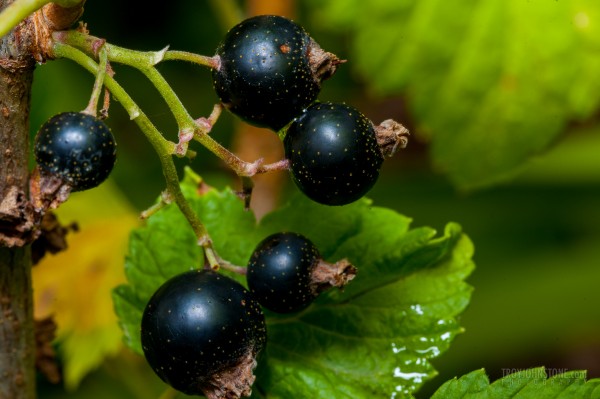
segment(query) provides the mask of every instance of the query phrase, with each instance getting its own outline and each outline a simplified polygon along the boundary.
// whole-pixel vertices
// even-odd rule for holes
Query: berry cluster
[[[391,156],[399,146],[405,146],[408,131],[391,119],[376,126],[355,108],[340,103],[321,103],[317,101],[322,82],[332,76],[342,61],[333,54],[323,50],[301,26],[283,17],[271,15],[262,15],[247,19],[232,28],[217,48],[213,72],[214,88],[225,108],[249,123],[279,131],[284,138],[284,148],[293,180],[302,192],[314,201],[329,205],[344,205],[355,201],[365,195],[375,183],[385,156]],[[107,126],[100,120],[84,112],[80,113],[66,112],[51,118],[40,130],[36,138],[35,155],[41,170],[59,180],[73,191],[84,190],[95,187],[106,179],[115,164],[116,147],[114,139]]]
[[[407,130],[390,119],[377,126],[350,105],[317,101],[322,81],[332,76],[341,62],[336,56],[321,49],[302,27],[283,17],[268,15],[250,18],[232,28],[217,49],[213,71],[214,87],[224,107],[247,122],[281,132],[286,157],[294,182],[312,200],[329,205],[344,205],[357,200],[366,194],[376,182],[384,158],[406,143]],[[166,281],[152,296],[144,309],[141,325],[141,344],[149,364],[162,380],[184,393],[205,396],[210,399],[237,398],[250,395],[258,355],[265,345],[267,337],[265,318],[261,306],[273,312],[288,313],[303,311],[326,289],[345,286],[356,275],[356,268],[344,259],[334,263],[326,262],[309,239],[298,233],[280,232],[269,236],[259,243],[252,254],[246,268],[248,289],[229,277],[210,270],[196,270],[178,275]],[[105,122],[85,112],[66,112],[51,118],[37,132],[34,153],[38,165],[40,186],[66,188],[67,193],[96,187],[108,177],[116,161],[116,142]]]
[[[268,15],[250,18],[232,28],[215,51],[217,62],[213,71],[214,88],[225,108],[248,123],[281,132],[285,152],[294,182],[310,199],[326,205],[344,205],[357,200],[367,193],[376,181],[385,156],[391,155],[399,145],[405,145],[407,132],[401,125],[390,120],[376,126],[360,112],[349,105],[317,101],[322,81],[332,76],[341,61],[332,54],[322,50],[303,28],[283,17]],[[248,290],[230,278],[208,270],[188,272],[168,280],[152,297],[144,310],[141,328],[142,347],[150,365],[161,379],[184,393],[204,395],[209,398],[237,398],[250,394],[256,358],[266,341],[266,328],[261,306],[273,312],[288,313],[303,311],[327,288],[345,286],[356,275],[356,268],[344,259],[332,264],[323,260],[317,248],[306,236],[291,232],[280,232],[267,237],[258,244],[247,263],[246,274]]]
[[[213,70],[214,88],[224,106],[236,115],[249,123],[278,131],[287,127],[287,131],[283,131],[286,158],[290,161],[291,173],[294,181],[302,192],[314,201],[328,205],[344,205],[355,201],[365,195],[375,183],[385,156],[391,156],[399,146],[405,146],[408,132],[403,126],[389,119],[377,127],[355,108],[344,104],[316,102],[323,81],[333,75],[341,61],[333,54],[323,51],[304,29],[286,18],[270,15],[263,15],[247,19],[230,30],[216,50],[219,66]]]
[[[190,395],[203,395],[209,398],[238,398],[251,395],[251,387],[255,379],[253,371],[257,364],[256,358],[266,342],[267,335],[264,315],[260,305],[272,311],[282,313],[297,312],[307,307],[322,292],[331,287],[342,287],[356,275],[356,269],[345,260],[331,264],[320,258],[319,252],[312,242],[300,234],[284,232],[271,235],[258,244],[251,257],[247,267],[247,278],[248,290],[231,278],[209,270],[196,270],[183,273],[169,279],[152,295],[144,310],[141,325],[141,344],[148,363],[161,379],[176,389]]]

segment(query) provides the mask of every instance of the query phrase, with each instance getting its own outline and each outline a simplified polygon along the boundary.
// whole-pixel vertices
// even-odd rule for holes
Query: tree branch
[[[33,231],[35,215],[27,197],[28,183],[29,119],[30,96],[35,62],[29,51],[34,40],[25,26],[21,25],[0,39],[0,306],[0,398],[23,399],[35,399],[35,349],[31,279],[31,263],[29,246],[22,246],[30,241]],[[11,2],[4,0],[0,0],[0,10],[4,10]]]

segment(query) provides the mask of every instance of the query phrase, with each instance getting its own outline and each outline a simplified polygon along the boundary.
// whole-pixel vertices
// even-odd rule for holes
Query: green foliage
[[[589,398],[594,399],[600,398],[600,379],[585,381],[586,373],[582,371],[570,371],[554,375],[548,378],[545,368],[535,368],[515,372],[504,377],[490,385],[488,378],[484,370],[474,371],[457,379],[449,381],[439,388],[431,399],[451,399],[458,398],[481,399],[487,398],[522,399],[530,398],[535,399],[585,399]]]
[[[330,0],[314,2],[315,9],[323,23],[351,33],[352,43],[349,66],[353,65],[367,79],[370,86],[381,95],[406,93],[420,133],[428,134],[431,139],[431,152],[434,163],[448,174],[457,187],[468,188],[490,184],[510,177],[532,156],[546,149],[564,130],[569,121],[588,117],[597,109],[600,99],[600,81],[596,76],[600,61],[600,34],[598,24],[593,23],[600,14],[600,3],[593,0],[557,1],[486,0],[451,2],[437,0],[415,1],[362,1]]]
[[[326,397],[335,398],[385,396],[407,397],[436,373],[429,361],[447,350],[454,337],[462,331],[455,318],[469,303],[471,287],[463,281],[473,270],[471,242],[456,224],[450,223],[442,236],[436,238],[434,229],[424,227],[409,229],[410,220],[388,209],[374,207],[366,199],[344,207],[326,207],[298,196],[257,224],[252,214],[244,210],[242,202],[231,190],[218,191],[214,189],[197,193],[197,178],[189,172],[181,188],[206,226],[220,255],[233,263],[245,265],[257,243],[269,234],[279,231],[294,231],[306,235],[319,247],[324,258],[332,262],[346,256],[358,269],[358,275],[343,291],[333,290],[320,296],[315,303],[301,313],[289,315],[267,313],[268,345],[259,362],[254,396],[274,398],[303,398]],[[157,287],[171,276],[202,265],[202,257],[192,232],[175,206],[169,205],[149,219],[147,225],[132,232],[126,270],[129,284],[115,288],[114,295],[116,309],[129,347],[140,353],[139,330],[141,315],[146,302]]]

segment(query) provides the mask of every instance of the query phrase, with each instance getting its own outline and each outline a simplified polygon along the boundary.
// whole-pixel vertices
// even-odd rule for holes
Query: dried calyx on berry
[[[315,245],[307,238],[301,234],[289,232],[281,232],[269,236],[259,243],[251,256],[247,270],[247,280],[249,289],[261,305],[272,311],[280,313],[287,313],[300,311],[310,305],[320,293],[332,287],[341,288],[356,276],[356,268],[345,259],[332,263],[324,261]]]
[[[261,15],[244,20],[229,31],[216,50],[216,54],[219,58],[219,67],[213,70],[213,83],[215,91],[226,108],[234,114],[251,124],[277,131],[284,127],[306,107],[315,101],[321,88],[321,82],[334,74],[338,64],[342,62],[334,54],[324,51],[308,34],[301,26],[284,17],[272,15]]]
[[[391,157],[396,153],[398,149],[405,149],[408,143],[409,130],[401,124],[391,119],[386,119],[378,125],[374,126],[377,142],[384,157]]]

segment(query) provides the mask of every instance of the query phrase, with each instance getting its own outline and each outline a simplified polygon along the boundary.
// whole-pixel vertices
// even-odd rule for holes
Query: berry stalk
[[[262,161],[248,162],[242,160],[226,148],[212,138],[209,134],[220,113],[211,114],[212,117],[194,120],[172,88],[160,73],[156,70],[155,65],[166,59],[181,59],[185,53],[188,61],[192,58],[191,53],[169,51],[165,49],[155,52],[144,52],[127,49],[107,43],[102,39],[75,31],[54,32],[53,38],[56,42],[66,44],[79,49],[91,56],[97,57],[100,48],[105,47],[108,55],[108,60],[133,67],[141,71],[157,89],[168,105],[178,124],[179,136],[184,138],[171,153],[180,156],[187,151],[187,143],[190,137],[199,142],[224,162],[239,176],[246,176],[250,177],[258,173],[265,173],[271,169],[261,167]],[[207,62],[206,66],[214,66],[219,57],[211,57],[197,56],[195,60],[203,60]],[[209,124],[205,123],[208,119]]]
[[[105,77],[108,64],[108,60],[107,53],[105,47],[99,51],[99,70],[95,80],[92,92],[89,103],[84,112],[92,116],[96,117],[98,104],[102,89],[104,85],[104,77]]]
[[[193,63],[199,65],[208,67],[212,69],[218,69],[220,62],[220,57],[216,56],[210,57],[189,52],[171,50],[173,51],[166,51],[164,55],[163,60],[174,60],[185,61]]]
[[[175,144],[165,139],[154,125],[122,87],[117,83],[115,79],[107,75],[104,79],[104,83],[111,93],[123,106],[151,143],[158,155],[162,166],[167,188],[179,208],[188,221],[198,239],[198,243],[205,249],[212,249],[212,242],[205,227],[199,219],[183,195],[179,185],[179,178],[171,155],[174,150]],[[71,59],[92,73],[97,74],[99,67],[97,63],[81,51],[70,46],[57,42],[53,47],[54,54],[59,57]],[[214,267],[218,268],[218,265],[210,265]]]

